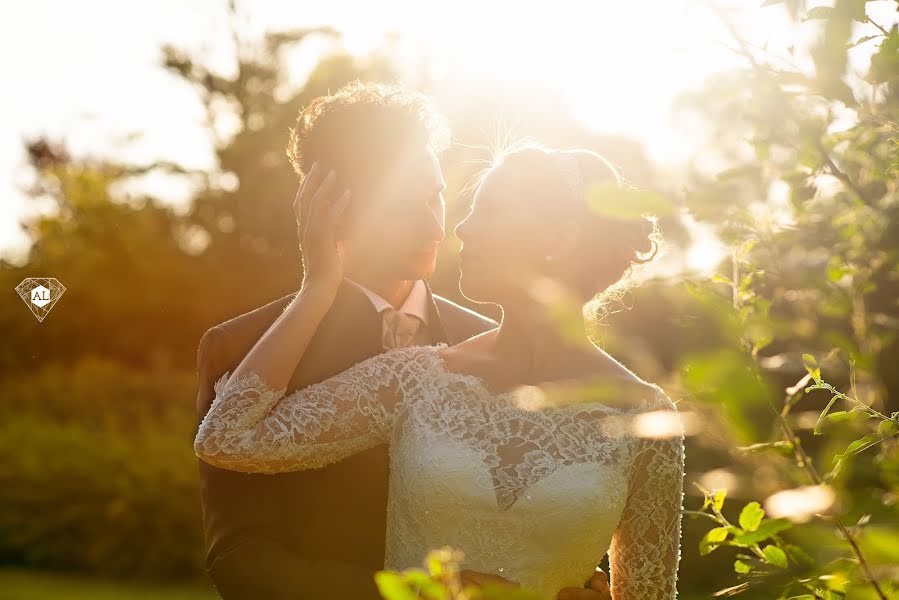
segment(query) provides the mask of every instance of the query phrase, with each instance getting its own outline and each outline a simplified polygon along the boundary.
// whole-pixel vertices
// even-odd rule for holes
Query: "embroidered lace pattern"
[[[385,568],[419,567],[428,549],[448,544],[463,550],[465,568],[495,573],[550,598],[563,586],[580,587],[608,551],[613,599],[675,599],[679,558],[684,454],[682,430],[669,438],[638,437],[634,419],[649,411],[666,411],[677,420],[675,406],[660,388],[622,409],[593,403],[534,408],[525,391],[540,399],[540,389],[524,388],[494,395],[477,376],[448,371],[438,352],[445,344],[394,350],[372,357],[327,380],[285,395],[286,389],[273,389],[254,372],[227,384],[229,372],[215,383],[215,398],[194,442],[196,455],[215,466],[245,472],[275,473],[323,467],[378,444],[389,443],[391,466]]]

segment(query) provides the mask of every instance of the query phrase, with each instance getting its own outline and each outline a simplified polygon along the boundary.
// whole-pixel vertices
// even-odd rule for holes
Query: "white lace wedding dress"
[[[521,393],[533,387],[493,395],[479,377],[447,371],[438,351],[446,344],[395,350],[367,359],[333,378],[291,393],[272,389],[254,372],[226,386],[228,372],[215,384],[216,397],[197,434],[194,449],[200,458],[217,466],[237,471],[270,473],[319,468],[380,443],[390,443],[390,473],[385,568],[397,570],[420,566],[429,549],[449,545],[464,551],[463,568],[500,575],[550,599],[564,586],[581,587],[608,550],[613,599],[655,600],[675,598],[682,508],[683,440],[679,419],[677,436],[642,438],[633,434],[632,416],[651,411],[677,411],[661,388],[625,410],[594,403],[539,408],[540,395]]]

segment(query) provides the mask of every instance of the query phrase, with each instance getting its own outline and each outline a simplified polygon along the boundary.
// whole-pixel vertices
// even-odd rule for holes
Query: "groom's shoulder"
[[[255,343],[285,309],[298,292],[292,292],[288,294],[255,308],[230,318],[215,325],[205,331],[200,342],[201,355],[203,349],[222,345],[225,338],[230,344],[242,345]]]
[[[453,337],[462,340],[495,328],[499,326],[496,321],[477,312],[436,294],[431,294],[437,306],[442,324],[445,329],[454,333]]]

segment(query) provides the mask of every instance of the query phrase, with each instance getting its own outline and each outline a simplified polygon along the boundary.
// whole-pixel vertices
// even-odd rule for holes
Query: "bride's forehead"
[[[501,168],[495,166],[488,171],[479,184],[474,195],[473,201],[473,205],[486,205],[499,204],[509,197],[512,188],[512,184]]]

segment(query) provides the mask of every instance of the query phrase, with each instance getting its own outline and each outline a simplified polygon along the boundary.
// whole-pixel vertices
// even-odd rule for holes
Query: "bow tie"
[[[402,348],[411,344],[423,322],[416,316],[400,312],[392,308],[389,308],[382,311],[382,345],[384,349]]]

